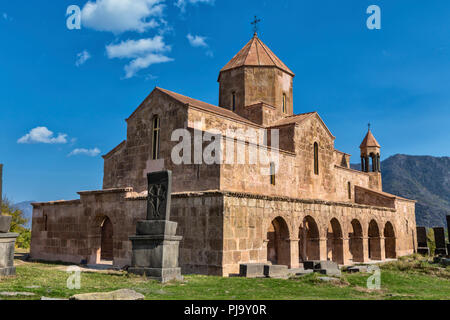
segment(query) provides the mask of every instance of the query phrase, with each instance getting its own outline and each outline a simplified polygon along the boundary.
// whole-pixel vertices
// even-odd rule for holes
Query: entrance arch
[[[288,241],[290,237],[288,228],[287,224],[283,218],[277,216],[272,222],[269,227],[267,234],[268,243],[267,248],[267,260],[273,264],[284,265],[290,265],[290,241]]]
[[[109,261],[113,260],[114,257],[113,252],[113,226],[110,219],[106,216],[101,225],[101,246],[100,259],[103,260]]]
[[[363,237],[363,230],[361,224],[357,219],[353,219],[351,222],[352,228],[351,232],[349,234],[349,249],[350,253],[352,256],[352,261],[355,262],[364,262],[364,258]]]
[[[314,219],[310,216],[306,216],[303,221],[302,227],[300,227],[299,232],[299,254],[301,262],[315,260],[320,260],[320,247],[319,238],[320,240],[319,230],[317,224]]]
[[[369,259],[374,260],[381,260],[381,242],[379,228],[377,223],[375,220],[371,220],[369,224],[368,237],[369,235],[369,242],[368,240],[369,245],[368,249],[369,253]]]
[[[394,229],[391,223],[387,222],[384,229],[385,245],[385,254],[386,258],[390,258],[394,259],[397,257],[396,254],[396,241]]]
[[[343,235],[341,226],[339,222],[335,217],[330,222],[328,226],[327,233],[327,256],[328,260],[330,260],[339,264],[344,264],[343,253]]]

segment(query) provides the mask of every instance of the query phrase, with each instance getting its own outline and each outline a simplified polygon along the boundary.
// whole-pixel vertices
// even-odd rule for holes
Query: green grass
[[[339,283],[326,283],[318,280],[319,275],[313,274],[298,278],[286,280],[272,279],[260,279],[228,278],[194,275],[188,275],[183,282],[177,282],[162,284],[124,273],[112,274],[85,272],[81,273],[81,290],[69,290],[66,286],[68,275],[64,270],[65,266],[60,264],[36,263],[24,263],[17,260],[17,277],[0,279],[0,291],[15,291],[32,292],[37,295],[30,297],[8,297],[0,296],[0,299],[38,299],[42,296],[57,298],[67,298],[75,294],[93,292],[103,292],[126,288],[132,289],[145,295],[146,299],[168,300],[177,299],[201,300],[206,299],[228,299],[232,300],[259,299],[266,300],[279,299],[283,300],[310,299],[450,299],[450,268],[442,268],[416,256],[406,258],[403,258],[396,262],[386,264],[381,266],[381,291],[372,291],[367,289],[366,284],[369,274],[352,274],[344,273]],[[39,288],[25,288],[31,286],[39,286]]]

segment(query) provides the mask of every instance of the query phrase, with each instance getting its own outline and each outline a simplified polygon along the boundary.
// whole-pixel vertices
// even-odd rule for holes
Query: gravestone
[[[447,229],[448,233],[449,241],[450,242],[450,215],[448,215],[446,216],[447,224]],[[450,244],[449,242],[447,245],[447,254],[450,255]]]
[[[434,232],[435,242],[436,246],[435,253],[437,255],[447,255],[447,251],[445,237],[445,229],[442,227],[437,227],[433,228]]]
[[[425,255],[429,255],[430,253],[430,251],[428,247],[427,237],[426,228],[424,227],[418,227],[416,228],[417,232],[417,237],[418,247],[417,252],[420,254]]]
[[[179,254],[179,246],[182,236],[176,236],[177,223],[170,221],[172,172],[170,171],[148,173],[147,220],[137,221],[136,231],[136,235],[130,237],[132,244],[132,265],[127,271],[131,273],[146,276],[164,283],[173,280],[182,280],[181,271],[178,260]]]

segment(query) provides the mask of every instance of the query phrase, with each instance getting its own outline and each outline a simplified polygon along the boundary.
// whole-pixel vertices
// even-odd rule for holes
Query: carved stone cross
[[[147,214],[147,220],[170,220],[171,196],[171,178],[172,174],[171,171],[162,171],[160,172],[149,173],[147,176],[148,180]]]

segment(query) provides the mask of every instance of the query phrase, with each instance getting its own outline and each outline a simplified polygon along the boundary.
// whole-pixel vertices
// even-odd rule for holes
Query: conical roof
[[[288,73],[293,76],[295,75],[269,48],[259,39],[256,32],[254,36],[222,69],[221,72],[233,69],[244,66],[257,66],[272,67],[276,67]]]
[[[381,147],[373,135],[370,129],[369,130],[362,143],[360,146],[361,150],[362,148],[371,147],[376,147],[381,148]]]

